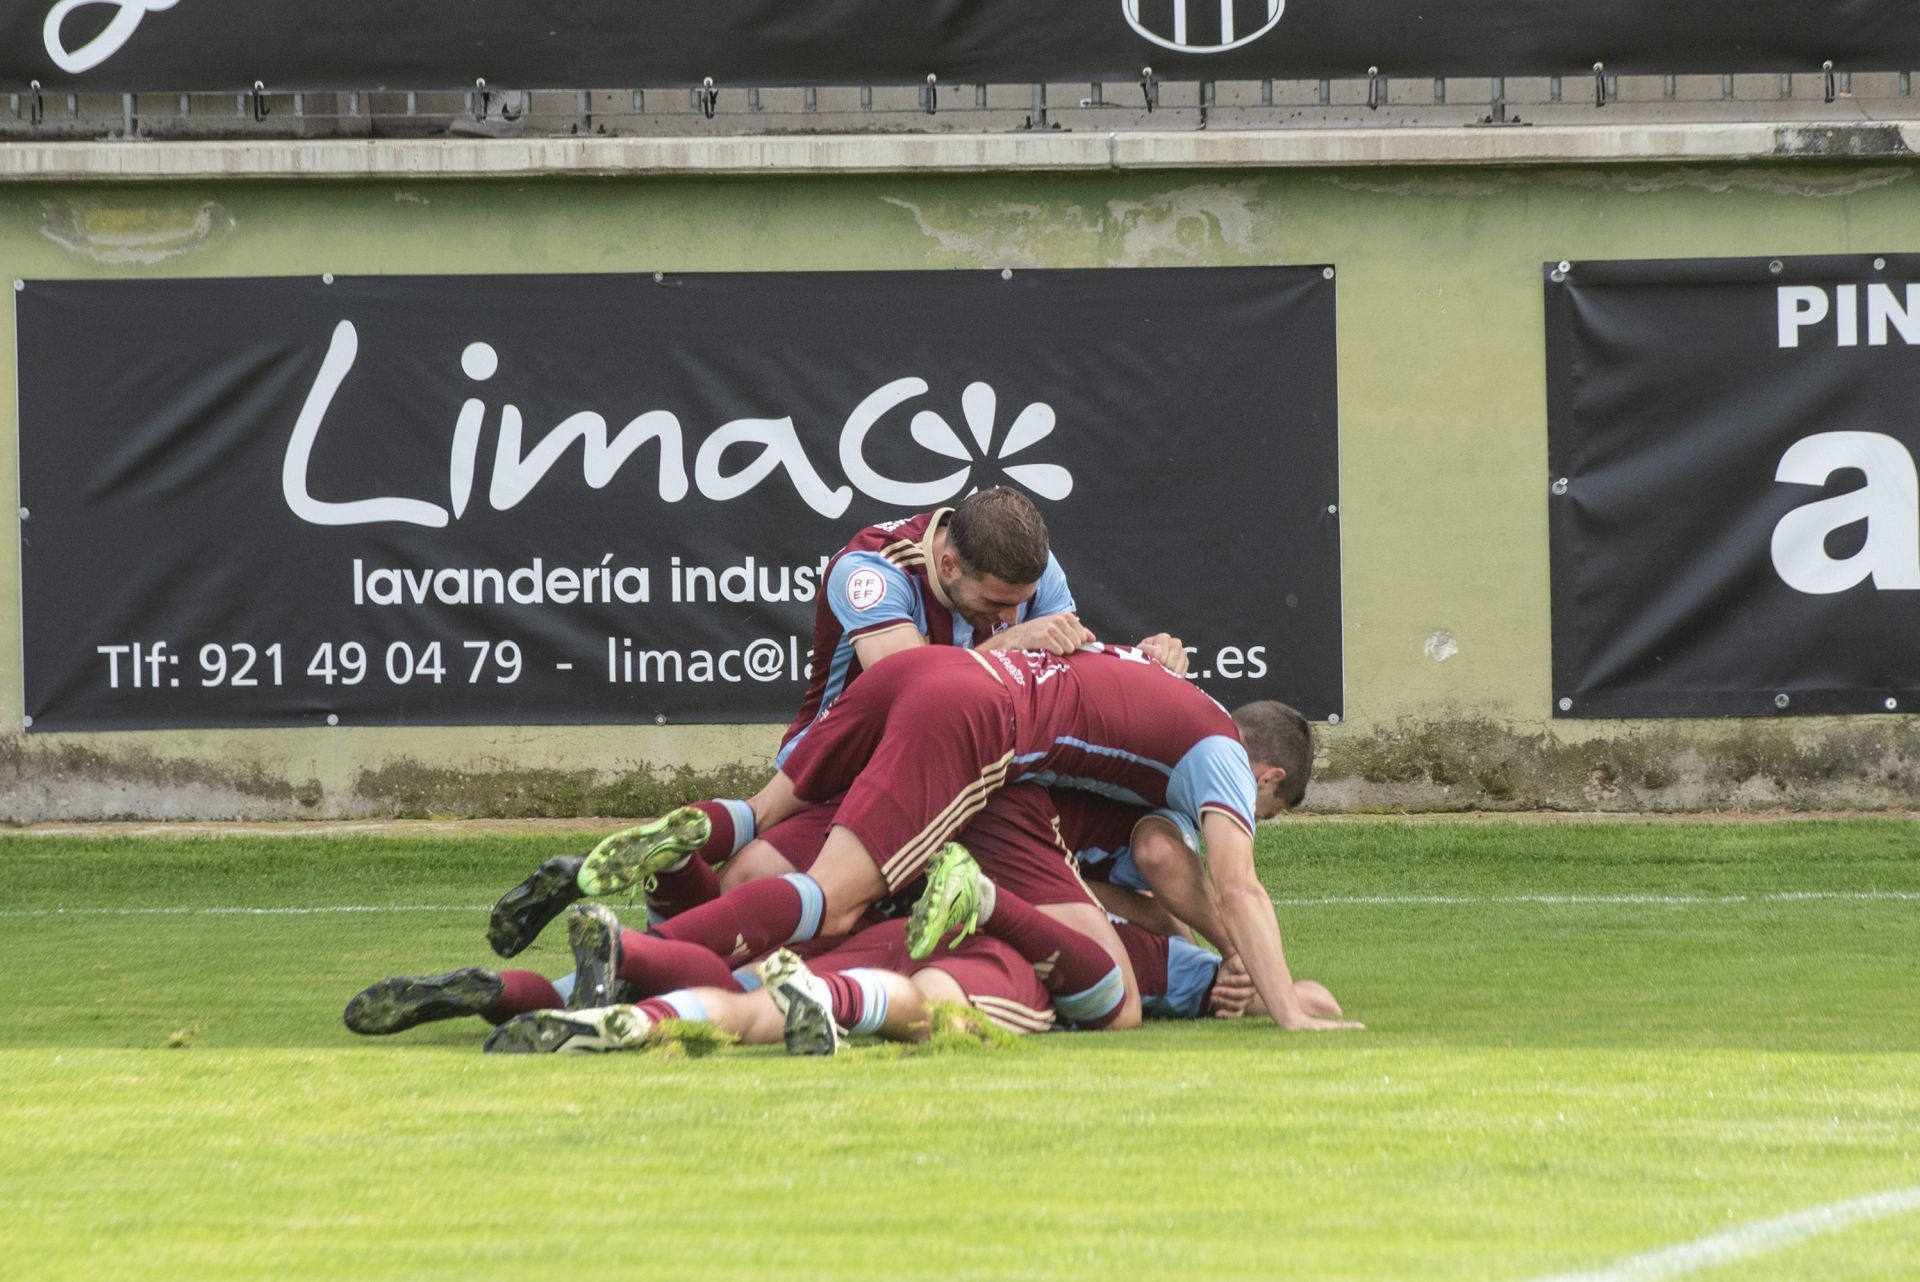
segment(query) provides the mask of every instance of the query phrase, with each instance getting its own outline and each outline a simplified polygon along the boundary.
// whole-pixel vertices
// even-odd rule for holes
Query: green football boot
[[[353,1032],[364,1035],[389,1035],[429,1022],[480,1014],[502,997],[505,988],[499,973],[479,968],[466,968],[438,976],[389,978],[372,985],[352,997],[343,1013],[343,1022]]]
[[[928,958],[950,931],[957,931],[950,942],[957,943],[976,931],[981,903],[981,872],[975,860],[961,844],[949,842],[937,855],[926,873],[926,888],[911,910],[907,934],[910,956],[916,960]]]
[[[638,884],[643,891],[652,891],[656,874],[677,867],[711,837],[711,822],[705,813],[692,807],[680,807],[654,820],[614,834],[602,840],[587,857],[578,875],[579,889],[587,895],[602,896],[622,892]]]

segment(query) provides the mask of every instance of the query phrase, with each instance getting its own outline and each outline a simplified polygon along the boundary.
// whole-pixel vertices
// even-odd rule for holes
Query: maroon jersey
[[[1080,788],[1136,805],[1170,808],[1198,823],[1207,809],[1225,813],[1252,833],[1256,787],[1237,727],[1225,709],[1195,686],[1130,647],[1092,647],[1064,657],[1033,651],[988,653],[1013,695],[1016,732],[1013,777],[1054,787]]]

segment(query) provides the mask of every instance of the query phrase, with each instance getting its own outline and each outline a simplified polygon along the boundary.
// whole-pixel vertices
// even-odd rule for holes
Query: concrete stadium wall
[[[507,174],[497,178],[221,179],[210,174],[137,182],[24,179],[0,165],[0,278],[103,278],[316,274],[1218,265],[1330,262],[1338,265],[1347,722],[1322,729],[1316,805],[1331,808],[1911,806],[1920,776],[1920,722],[1911,716],[1779,721],[1550,722],[1546,443],[1540,263],[1552,260],[1920,251],[1920,181],[1909,158],[1808,160],[1318,165],[1279,169],[1229,161],[1193,169],[1067,167],[1038,171],[810,173],[799,167],[753,176]],[[0,545],[0,818],[635,814],[708,790],[734,792],[764,775],[776,727],[353,729],[24,736],[21,732],[18,524],[7,524]],[[17,494],[14,396],[0,394],[0,494]],[[0,309],[0,390],[15,385],[13,314]]]

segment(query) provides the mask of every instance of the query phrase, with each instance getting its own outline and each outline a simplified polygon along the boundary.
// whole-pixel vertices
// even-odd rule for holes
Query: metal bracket
[[[1593,70],[1595,82],[1595,108],[1604,108],[1608,103],[1608,97],[1605,73],[1605,63],[1596,61],[1593,65]]]
[[[486,120],[489,93],[486,80],[482,78],[476,78],[472,101],[472,113],[476,122],[482,122]]]
[[[1142,69],[1139,83],[1143,93],[1146,110],[1150,115],[1158,106],[1160,83],[1152,68],[1149,66]]]
[[[41,82],[36,79],[30,82],[31,103],[29,110],[29,122],[31,126],[36,127],[43,123],[45,116],[44,101]]]
[[[696,92],[701,111],[706,119],[712,120],[716,115],[718,93],[712,77],[705,77],[701,88]]]
[[[1387,83],[1378,66],[1369,66],[1368,71],[1368,88],[1367,109],[1376,112],[1387,99]]]
[[[930,73],[926,78],[926,84],[923,94],[923,108],[930,117],[938,112],[938,98],[937,75]]]
[[[272,111],[266,104],[265,86],[262,81],[256,80],[253,85],[251,96],[252,117],[256,123],[265,121]]]
[[[1825,102],[1830,105],[1835,103],[1837,97],[1835,63],[1831,60],[1827,60],[1821,65],[1825,78]]]

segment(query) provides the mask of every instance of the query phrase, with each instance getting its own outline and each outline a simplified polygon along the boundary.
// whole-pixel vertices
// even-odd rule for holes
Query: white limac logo
[[[43,27],[44,45],[49,56],[58,67],[69,74],[78,74],[95,68],[120,51],[133,35],[147,14],[172,9],[179,0],[60,0],[49,12]],[[118,10],[100,31],[77,49],[68,49],[64,43],[63,26],[68,16],[78,10],[103,5]]]
[[[925,380],[910,376],[889,382],[857,404],[838,435],[838,462],[851,485],[829,486],[814,467],[791,417],[738,419],[719,426],[694,448],[690,478],[687,433],[676,415],[663,409],[643,412],[613,433],[606,417],[590,410],[565,417],[530,448],[524,448],[521,410],[509,403],[500,404],[487,503],[498,512],[522,503],[578,440],[584,480],[593,489],[604,489],[643,445],[657,445],[655,488],[662,502],[678,502],[695,489],[712,501],[740,499],[779,472],[812,510],[826,517],[839,518],[851,504],[853,489],[892,507],[934,507],[974,488],[976,462],[991,459],[1005,476],[1051,501],[1067,498],[1075,482],[1066,468],[1044,462],[1007,462],[1052,434],[1057,420],[1052,407],[1039,401],[1024,406],[993,450],[998,405],[996,392],[984,382],[969,383],[960,397],[963,416],[978,452],[970,451],[950,423],[936,411],[921,408],[910,421],[910,437],[928,453],[965,464],[931,482],[904,481],[881,473],[867,458],[867,442],[888,414],[932,390]],[[450,443],[445,504],[417,497],[379,496],[333,501],[313,497],[308,480],[311,458],[324,426],[334,433],[352,428],[327,421],[333,401],[359,358],[359,338],[352,322],[338,323],[320,370],[304,402],[283,457],[282,494],[291,512],[311,525],[334,526],[394,522],[441,528],[462,517],[472,499],[489,407],[478,395],[466,400],[457,413]],[[499,355],[490,344],[474,341],[461,355],[462,372],[474,383],[486,383],[499,370]]]
[[[1244,46],[1273,30],[1284,14],[1286,0],[1120,0],[1127,23],[1142,37],[1161,47],[1188,53],[1212,54],[1226,52]]]

